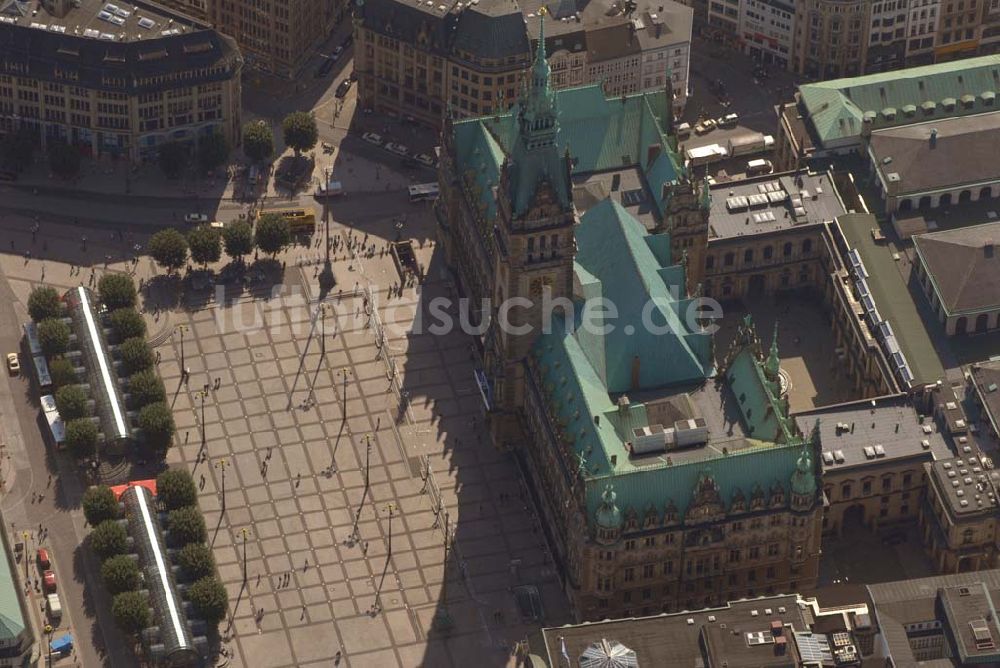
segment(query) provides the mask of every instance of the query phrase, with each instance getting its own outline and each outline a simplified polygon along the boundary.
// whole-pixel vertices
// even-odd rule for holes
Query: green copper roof
[[[878,128],[996,110],[991,102],[1000,86],[1000,56],[992,55],[857,77],[806,84],[799,86],[801,98],[821,144],[860,137],[865,112],[872,112],[873,126]],[[956,104],[955,98],[971,96],[971,103]],[[951,109],[944,107],[947,100]],[[914,110],[920,104],[921,111]]]
[[[760,345],[751,317],[747,315],[739,331],[725,368],[726,378],[739,406],[747,433],[755,438],[778,442],[791,442],[796,439],[797,433],[793,420],[789,419],[787,401],[780,395],[779,362],[777,346],[777,324],[767,360],[761,359]]]

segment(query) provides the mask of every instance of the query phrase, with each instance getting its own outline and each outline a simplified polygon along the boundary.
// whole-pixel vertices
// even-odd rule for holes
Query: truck
[[[57,593],[53,593],[46,596],[46,613],[52,626],[58,626],[61,621],[62,615],[62,608],[60,599]]]
[[[703,165],[722,160],[728,156],[728,152],[727,148],[718,144],[709,145],[686,150],[686,157],[689,163],[693,166]]]
[[[774,137],[760,133],[753,133],[736,136],[729,139],[727,144],[730,155],[734,157],[743,155],[747,155],[767,151],[772,149],[774,145]]]

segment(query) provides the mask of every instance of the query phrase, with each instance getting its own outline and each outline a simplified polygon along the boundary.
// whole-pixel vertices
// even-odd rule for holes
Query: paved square
[[[328,312],[318,310],[318,267],[299,264],[319,252],[288,251],[284,295],[245,294],[229,304],[210,303],[196,311],[173,311],[170,326],[188,325],[181,352],[181,336],[173,335],[160,348],[160,369],[176,412],[179,445],[170,451],[170,463],[186,465],[199,483],[216,559],[230,595],[232,665],[263,667],[331,666],[339,650],[343,667],[500,666],[512,663],[511,646],[528,634],[509,589],[521,583],[539,587],[549,624],[567,622],[565,602],[530,514],[523,503],[499,503],[500,493],[518,492],[520,484],[513,462],[476,433],[473,417],[480,415],[480,398],[474,384],[467,337],[410,333],[418,303],[446,290],[439,273],[431,270],[421,298],[414,289],[389,297],[398,277],[390,260],[377,252],[364,262],[347,256],[342,244],[332,267],[339,285],[326,297]],[[385,333],[385,352],[380,351],[360,289],[371,284]],[[441,261],[429,243],[418,251],[420,261],[433,268]],[[444,608],[453,622],[446,634],[433,622]],[[430,220],[410,221],[407,232],[430,230]],[[454,534],[445,568],[445,522]],[[349,230],[334,227],[330,233],[343,241]],[[190,367],[190,380],[182,384],[181,366]],[[397,383],[391,382],[390,364],[396,369]]]

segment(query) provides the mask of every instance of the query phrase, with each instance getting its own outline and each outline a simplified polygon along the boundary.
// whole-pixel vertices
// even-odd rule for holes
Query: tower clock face
[[[541,297],[546,288],[551,288],[554,283],[554,277],[549,274],[532,279],[530,285],[530,296],[534,298]]]

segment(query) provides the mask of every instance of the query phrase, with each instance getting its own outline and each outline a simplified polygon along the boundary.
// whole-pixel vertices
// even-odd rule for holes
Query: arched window
[[[763,256],[765,260],[770,260],[773,255],[773,246],[766,246],[763,250]]]
[[[810,253],[812,249],[812,239],[805,239],[802,244],[802,252],[805,254]]]
[[[787,257],[791,256],[792,252],[792,242],[786,242],[783,247],[783,257]]]
[[[744,263],[751,263],[753,260],[753,248],[749,249],[746,249],[744,253]]]
[[[709,269],[713,269],[714,267],[714,255],[710,255],[706,257],[706,268]]]
[[[728,267],[733,265],[734,261],[734,254],[731,252],[727,252],[724,257],[724,265]]]

